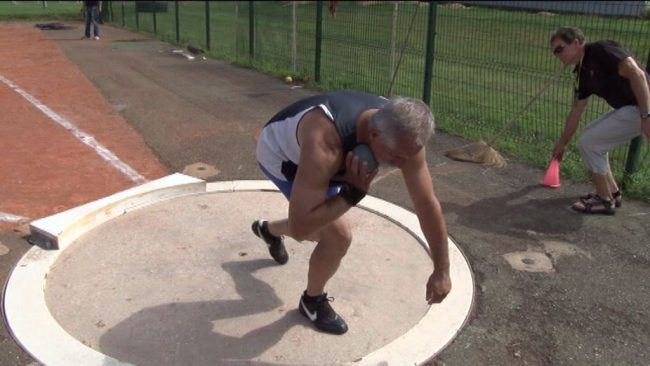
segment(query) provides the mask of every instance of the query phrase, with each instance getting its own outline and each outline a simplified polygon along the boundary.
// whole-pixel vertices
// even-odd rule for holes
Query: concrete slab
[[[209,184],[205,193],[179,196],[155,202],[100,222],[84,226],[86,231],[61,251],[46,251],[36,246],[25,255],[10,278],[5,295],[7,322],[15,337],[32,356],[43,363],[98,365],[131,363],[140,365],[289,364],[344,364],[377,365],[422,363],[442,349],[459,331],[469,313],[473,297],[473,280],[467,263],[454,244],[450,243],[453,289],[444,303],[429,307],[424,300],[424,286],[432,268],[414,215],[388,202],[368,197],[348,213],[355,235],[355,240],[339,271],[329,284],[328,291],[336,298],[333,305],[348,322],[350,330],[344,337],[317,333],[295,308],[305,284],[308,262],[314,243],[300,243],[287,239],[290,262],[282,267],[270,259],[265,246],[250,232],[250,223],[258,217],[279,218],[286,214],[287,202],[268,181],[236,181]],[[46,333],[25,329],[36,320]],[[40,308],[19,309],[18,303],[40,304]],[[151,189],[160,192],[160,182],[150,182]],[[52,218],[64,227],[61,218],[67,214]],[[115,195],[126,205],[125,194]],[[112,206],[107,198],[98,202]],[[69,222],[70,227],[80,227],[76,222]]]

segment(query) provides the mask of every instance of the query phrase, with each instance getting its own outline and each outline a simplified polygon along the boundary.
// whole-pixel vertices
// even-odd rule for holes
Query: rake
[[[533,98],[507,122],[504,126],[492,139],[487,142],[480,140],[455,149],[448,150],[445,154],[449,158],[460,161],[473,162],[485,165],[501,168],[506,166],[506,162],[499,152],[495,150],[492,146],[507,130],[513,126],[520,116],[532,106],[554,82],[558,80],[562,72],[566,69],[568,65],[566,65],[557,70],[547,82]]]

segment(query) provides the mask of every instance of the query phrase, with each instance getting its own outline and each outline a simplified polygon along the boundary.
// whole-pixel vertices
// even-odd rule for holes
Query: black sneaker
[[[333,309],[328,302],[335,300],[332,297],[328,298],[326,293],[317,297],[308,297],[305,291],[301,297],[299,305],[299,311],[306,317],[319,329],[325,332],[335,334],[343,334],[347,332],[348,328],[346,323]]]
[[[271,234],[268,230],[268,221],[259,219],[261,220],[254,221],[251,227],[252,230],[255,235],[263,240],[268,246],[269,252],[275,261],[280,264],[285,264],[288,260],[288,255],[285,248],[282,237],[278,237]]]

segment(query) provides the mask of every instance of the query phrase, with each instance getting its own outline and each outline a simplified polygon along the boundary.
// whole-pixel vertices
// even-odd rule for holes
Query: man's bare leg
[[[310,296],[317,296],[323,294],[325,286],[329,280],[336,272],[351,243],[352,237],[348,221],[341,217],[329,225],[319,232],[319,240],[310,258],[306,293]]]
[[[307,287],[300,299],[299,308],[300,313],[306,317],[319,329],[328,333],[341,334],[347,332],[348,327],[345,321],[334,310],[329,303],[330,299],[325,292],[325,286],[339,268],[342,259],[347,252],[352,240],[351,229],[347,221],[341,217],[307,239],[318,242],[310,258],[310,263],[307,278]],[[288,219],[283,219],[270,222],[255,221],[253,225],[253,232],[260,231],[257,235],[270,237],[266,243],[272,242],[269,247],[271,254],[278,263],[284,264],[288,258],[281,236],[289,236]],[[281,247],[284,254],[283,258],[274,253],[274,248]],[[261,233],[263,230],[266,234]]]
[[[592,172],[591,175],[592,181],[596,188],[597,193],[601,198],[606,199],[612,199],[612,193],[616,191],[610,191],[609,175],[603,175]]]
[[[280,236],[287,235],[288,233],[288,219],[281,219],[283,220],[269,221],[268,224],[268,229],[271,234],[275,236]]]
[[[348,327],[345,321],[334,310],[329,303],[330,299],[326,294],[324,289],[328,281],[336,272],[349,247],[352,237],[349,225],[345,219],[339,218],[318,233],[318,243],[311,255],[307,281],[307,288],[300,300],[299,311],[306,317],[319,329],[328,333],[341,334],[347,332]]]
[[[280,219],[282,220],[270,221],[268,223],[268,229],[271,234],[278,237],[283,236],[290,236],[288,226],[288,219]],[[318,234],[315,234],[305,239],[310,241],[317,242],[320,240]]]
[[[617,184],[610,169],[608,171],[606,175],[606,179],[610,195],[619,191],[618,185]]]
[[[318,233],[311,236],[308,240],[316,241],[317,244],[310,258],[310,263],[308,276],[307,293],[310,296],[317,296],[323,294],[326,283],[336,272],[351,242],[351,230],[347,221],[343,218],[339,218],[327,226]],[[279,236],[288,235],[288,219],[268,221],[268,229],[271,234],[275,236]]]

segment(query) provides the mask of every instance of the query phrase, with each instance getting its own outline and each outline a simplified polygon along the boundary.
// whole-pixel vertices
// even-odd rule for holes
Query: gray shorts
[[[610,111],[598,119],[590,123],[582,132],[578,142],[581,156],[588,170],[597,174],[604,175],[608,173],[610,168],[609,165],[608,152],[614,148],[629,141],[635,137],[640,136],[641,130],[640,112],[637,106],[625,106],[618,109]]]

